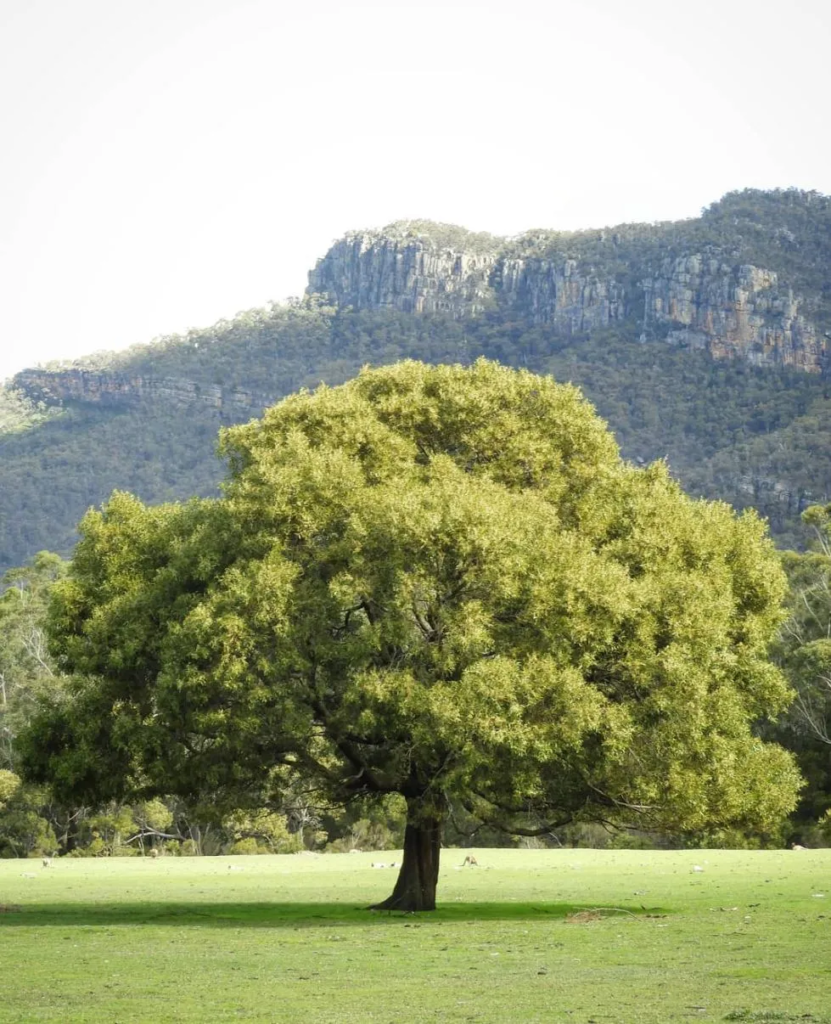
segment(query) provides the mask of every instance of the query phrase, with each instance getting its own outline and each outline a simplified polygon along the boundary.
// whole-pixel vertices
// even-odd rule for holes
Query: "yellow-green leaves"
[[[14,796],[18,791],[22,783],[19,777],[7,769],[0,769],[0,812],[4,809],[6,805]]]
[[[143,728],[125,735],[137,776],[187,792],[206,786],[251,787],[280,765],[302,773],[335,800],[362,793],[451,794],[516,823],[518,815],[629,817],[637,811],[671,828],[702,828],[709,822],[764,828],[795,799],[796,779],[788,756],[753,737],[753,719],[778,710],[788,698],[782,678],[766,661],[766,646],[779,621],[784,578],[759,520],[685,497],[661,464],[639,471],[621,461],[614,440],[576,389],[480,360],[473,367],[430,367],[411,362],[365,372],[345,386],[292,396],[256,422],[224,432],[220,446],[232,469],[222,500],[151,509],[122,494],[85,520],[73,574],[61,588],[53,616],[54,644],[66,666],[88,676],[88,692]]]

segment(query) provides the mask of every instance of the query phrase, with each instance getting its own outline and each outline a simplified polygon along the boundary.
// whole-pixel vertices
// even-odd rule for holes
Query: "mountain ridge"
[[[131,490],[150,503],[216,492],[223,471],[212,450],[219,427],[258,415],[263,407],[302,387],[341,383],[366,364],[379,365],[404,358],[467,363],[481,355],[578,384],[614,429],[626,458],[647,462],[664,456],[689,492],[760,509],[782,544],[803,544],[798,515],[809,503],[831,500],[831,416],[826,379],[827,324],[831,324],[831,200],[813,193],[733,193],[691,221],[572,233],[533,231],[509,240],[423,221],[398,222],[386,234],[374,232],[345,278],[383,299],[355,309],[345,295],[312,293],[300,302],[263,307],[201,329],[116,353],[98,353],[72,364],[25,370],[0,392],[0,566],[19,564],[41,547],[68,553],[79,517],[116,488]],[[659,298],[665,315],[652,329],[648,314]],[[459,289],[448,288],[441,275],[458,269]],[[415,245],[410,269],[396,248]],[[322,263],[339,250],[340,240],[311,273],[314,288]],[[400,308],[399,298],[420,296],[426,301]],[[367,232],[347,234],[353,247]]]
[[[814,257],[801,260],[779,250],[797,247],[798,238],[784,217],[771,233],[764,219],[741,217],[746,205],[770,194],[751,191],[730,194],[695,218],[686,221],[628,225],[576,232],[531,231],[509,238],[471,232],[457,226],[420,221],[400,221],[379,230],[349,232],[335,243],[309,274],[308,292],[322,294],[338,306],[359,309],[392,308],[405,312],[441,312],[463,319],[497,308],[519,311],[535,324],[551,324],[559,332],[577,336],[615,325],[626,327],[640,340],[655,338],[685,347],[706,349],[715,358],[743,358],[758,365],[784,365],[819,374],[825,370],[831,348],[831,286],[807,273]],[[794,191],[775,192],[785,209],[795,201],[816,205],[831,237],[831,204],[825,196]],[[734,207],[732,236],[723,223],[724,208]],[[761,229],[768,235],[767,252],[761,252],[756,236]],[[821,254],[831,263],[831,238]]]

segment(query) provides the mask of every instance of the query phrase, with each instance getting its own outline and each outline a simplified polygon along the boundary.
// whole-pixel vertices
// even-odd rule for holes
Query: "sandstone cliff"
[[[496,262],[496,252],[471,252],[461,248],[439,245],[430,235],[408,236],[393,225],[381,232],[352,232],[337,242],[309,275],[310,292],[330,295],[339,305],[362,309],[390,307],[401,311],[418,313],[441,312],[461,317],[479,313],[492,304],[494,294],[489,282]],[[463,241],[468,233],[460,231]]]
[[[146,402],[161,403],[170,407],[183,407],[195,404],[215,411],[220,419],[235,422],[247,416],[259,416],[264,409],[275,401],[275,397],[260,395],[245,389],[224,387],[174,378],[153,378],[80,369],[54,370],[31,369],[20,372],[13,380],[13,385],[34,400],[50,404],[78,402],[113,406],[136,405]]]
[[[390,308],[415,313],[443,312],[462,319],[496,308],[567,335],[585,335],[614,325],[629,330],[633,338],[659,338],[676,345],[706,349],[715,358],[740,358],[757,365],[782,365],[820,373],[829,353],[829,337],[809,316],[809,303],[773,269],[737,261],[717,247],[709,245],[677,255],[670,252],[678,243],[662,245],[659,229],[649,245],[634,245],[623,251],[614,236],[580,233],[560,241],[554,253],[528,256],[515,254],[529,247],[523,239],[493,239],[488,246],[459,228],[453,236],[443,224],[433,233],[423,221],[417,231],[402,231],[400,224],[379,232],[351,233],[335,244],[310,273],[308,292],[322,294],[339,306],[360,309]],[[591,242],[592,258],[587,260],[585,252]]]
[[[662,262],[657,274],[644,280],[645,327],[663,330],[668,341],[694,348],[707,348],[715,358],[740,357],[756,365],[785,365],[811,372],[823,370],[829,342],[800,310],[805,301],[786,286],[780,286],[775,272],[750,265],[729,266],[717,258],[692,255]]]

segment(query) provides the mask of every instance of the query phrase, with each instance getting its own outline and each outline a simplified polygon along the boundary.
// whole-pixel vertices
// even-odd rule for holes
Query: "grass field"
[[[831,1024],[831,851],[731,852],[641,852],[476,850],[479,867],[458,869],[467,851],[446,850],[436,913],[417,916],[375,914],[362,908],[389,893],[396,872],[370,868],[372,860],[390,860],[394,854],[175,859],[60,860],[44,870],[39,861],[0,861],[0,1022],[208,1022],[212,1021],[345,1022],[475,1021],[568,1022],[776,1021]]]

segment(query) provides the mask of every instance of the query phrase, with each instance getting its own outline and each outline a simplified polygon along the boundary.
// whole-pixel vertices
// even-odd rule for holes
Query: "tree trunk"
[[[375,910],[395,910],[407,912],[435,910],[442,830],[446,812],[445,798],[407,798],[407,821],[405,830],[403,859],[398,878],[391,896],[371,908]]]

